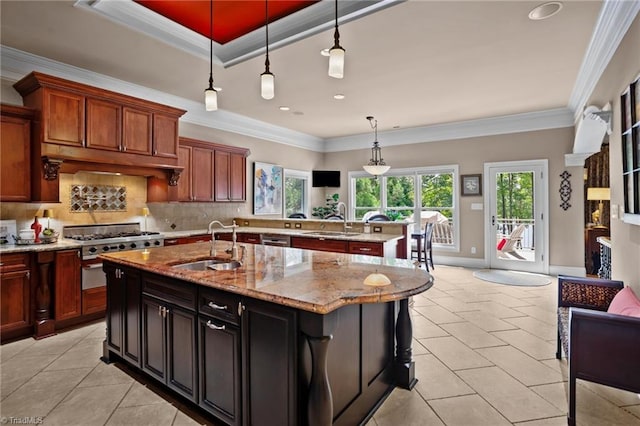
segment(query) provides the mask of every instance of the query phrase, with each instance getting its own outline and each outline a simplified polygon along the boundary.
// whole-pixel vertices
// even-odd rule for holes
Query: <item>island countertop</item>
[[[429,289],[433,284],[433,277],[423,269],[417,267],[409,260],[278,247],[248,244],[242,246],[245,250],[243,265],[238,269],[226,271],[196,271],[174,268],[174,265],[211,258],[211,243],[198,243],[121,252],[99,255],[102,260],[205,286],[320,314],[326,314],[348,304],[379,303],[404,299]],[[380,287],[369,286],[363,283],[366,277],[373,273],[380,273],[388,277],[392,284]],[[224,251],[231,247],[231,243],[217,240],[213,257],[227,259],[231,256]]]

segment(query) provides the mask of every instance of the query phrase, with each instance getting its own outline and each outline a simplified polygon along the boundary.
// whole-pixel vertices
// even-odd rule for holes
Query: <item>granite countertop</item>
[[[374,242],[383,243],[403,238],[403,235],[397,234],[371,233],[362,233],[343,235],[334,234],[328,235],[320,235],[316,232],[322,232],[325,230],[315,229],[281,228],[257,227],[252,227],[242,226],[237,229],[236,233],[255,233],[260,234],[283,235],[318,239],[318,238],[368,242]],[[167,239],[193,236],[207,234],[208,232],[205,228],[198,230],[161,232]],[[230,233],[232,229],[216,228],[214,233]]]
[[[59,238],[57,242],[53,243],[41,244],[43,243],[35,244],[18,245],[14,244],[5,244],[0,246],[0,254],[4,254],[28,252],[32,252],[53,251],[80,248],[81,244],[77,241],[63,238]]]
[[[433,277],[423,269],[415,266],[412,261],[404,259],[390,259],[377,257],[248,244],[240,244],[245,249],[243,266],[235,270],[223,271],[195,271],[173,268],[174,265],[211,258],[211,243],[205,242],[191,244],[105,254],[99,257],[104,260],[201,285],[316,313],[325,314],[348,304],[377,303],[403,299],[430,289],[433,283]],[[385,274],[392,283],[382,287],[367,286],[362,282],[371,273]],[[231,247],[231,242],[217,241],[214,257],[230,259],[225,250]]]

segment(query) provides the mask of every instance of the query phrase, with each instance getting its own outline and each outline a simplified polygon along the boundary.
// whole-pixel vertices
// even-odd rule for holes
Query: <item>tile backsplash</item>
[[[18,229],[29,227],[37,214],[42,225],[61,231],[63,226],[106,223],[139,222],[143,230],[166,232],[185,230],[206,229],[211,220],[219,220],[225,223],[238,216],[249,216],[251,212],[251,202],[235,203],[146,203],[147,193],[146,177],[118,175],[107,175],[82,172],[74,174],[60,174],[60,203],[0,203],[0,220],[16,220]],[[71,211],[72,187],[95,187],[105,187],[126,188],[126,203],[122,203],[120,210],[87,209]],[[54,217],[50,219],[42,219],[44,209],[53,209]],[[142,212],[142,207],[149,207],[150,213],[145,222]]]

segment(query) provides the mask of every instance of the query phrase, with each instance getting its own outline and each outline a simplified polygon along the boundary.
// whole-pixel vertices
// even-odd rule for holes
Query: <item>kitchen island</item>
[[[423,269],[417,268],[408,260],[247,244],[240,247],[241,266],[231,270],[189,269],[180,265],[205,260],[229,261],[231,242],[217,241],[213,250],[210,242],[101,255],[107,277],[107,335],[104,347],[104,361],[123,361],[142,371],[227,424],[300,425],[359,424],[367,421],[395,385],[411,389],[416,383],[411,351],[411,326],[407,298],[431,288],[434,279]],[[363,283],[369,274],[385,274],[392,283],[385,286],[370,286]]]

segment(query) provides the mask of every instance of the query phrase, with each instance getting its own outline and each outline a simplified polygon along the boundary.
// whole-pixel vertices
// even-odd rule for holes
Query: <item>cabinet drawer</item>
[[[292,237],[291,242],[291,246],[297,248],[325,251],[344,253],[348,253],[348,243],[345,241],[325,239],[323,238],[308,238]]]
[[[383,245],[378,243],[356,242],[349,242],[349,253],[354,254],[363,254],[377,256],[383,256]]]
[[[196,310],[196,286],[188,283],[182,283],[178,284],[173,282],[169,282],[158,276],[148,275],[143,278],[143,293],[154,296],[164,301],[166,301],[190,310]]]
[[[106,310],[106,286],[87,289],[82,291],[82,311],[83,315],[91,314],[97,312],[102,312]]]
[[[252,233],[238,233],[237,238],[238,242],[256,244],[260,244],[262,243],[262,239],[260,234]]]
[[[18,253],[14,254],[5,254],[0,257],[0,273],[29,269],[30,265],[30,257],[28,253]]]
[[[239,296],[231,293],[227,293],[204,287],[205,288],[200,288],[199,295],[198,309],[201,314],[206,314],[235,325],[239,325],[238,306],[240,300]]]
[[[211,235],[209,234],[205,234],[203,235],[198,235],[186,237],[178,238],[178,244],[188,244],[202,242],[207,242],[211,241]]]

